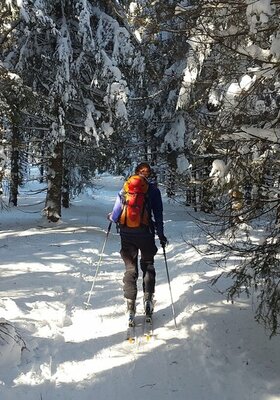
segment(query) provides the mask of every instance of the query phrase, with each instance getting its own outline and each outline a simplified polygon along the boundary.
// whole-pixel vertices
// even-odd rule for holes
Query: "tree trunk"
[[[39,181],[40,183],[44,183],[45,166],[44,160],[45,156],[45,152],[43,148],[41,151],[41,159],[39,167],[40,175]]]
[[[63,166],[63,143],[58,143],[55,147],[53,156],[49,161],[47,178],[48,182],[48,187],[46,199],[45,212],[48,220],[52,222],[57,222],[61,217],[61,208],[62,188]]]
[[[0,151],[1,149],[0,156],[0,196],[2,196],[3,192],[3,181],[5,169],[5,164],[6,158],[4,154],[3,139],[2,131],[0,128]],[[2,202],[0,200],[0,210],[1,208],[1,204]]]
[[[166,193],[169,198],[171,198],[175,196],[176,192],[175,188],[176,188],[175,174],[174,174],[172,170],[168,170],[167,172],[166,183]]]
[[[166,173],[166,193],[169,198],[175,197],[176,193],[176,171],[177,165],[176,163],[177,155],[176,151],[169,149],[168,148],[169,152],[167,155],[168,167]]]
[[[19,143],[19,131],[17,127],[13,125],[12,136],[12,140],[11,161],[11,180],[10,185],[9,204],[15,206],[15,208],[18,204],[18,190],[20,182],[19,149],[18,147]]]
[[[66,168],[64,168],[63,180],[62,197],[62,206],[65,208],[69,208],[70,206],[70,194],[69,175],[69,170]]]

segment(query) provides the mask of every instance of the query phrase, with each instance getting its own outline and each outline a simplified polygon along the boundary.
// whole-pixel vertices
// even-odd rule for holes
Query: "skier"
[[[137,283],[138,275],[138,255],[140,252],[140,265],[143,275],[144,310],[147,318],[151,318],[153,311],[153,298],[155,287],[155,280],[156,274],[154,266],[154,257],[158,250],[155,243],[155,232],[156,232],[162,246],[165,247],[167,243],[167,239],[164,234],[163,215],[163,208],[161,194],[155,182],[148,180],[152,175],[152,170],[149,164],[145,163],[140,163],[135,170],[135,176],[140,176],[147,183],[147,190],[145,204],[148,210],[149,219],[147,226],[143,223],[136,227],[130,227],[123,223],[122,215],[126,201],[124,200],[125,192],[124,187],[118,194],[112,212],[108,215],[108,219],[118,224],[121,240],[121,248],[120,253],[126,268],[123,279],[124,287],[124,296],[127,301],[127,308],[130,323],[133,324],[136,311]]]

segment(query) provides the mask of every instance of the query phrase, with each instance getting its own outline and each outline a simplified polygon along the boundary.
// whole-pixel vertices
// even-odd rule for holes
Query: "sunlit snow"
[[[249,399],[253,396],[254,400],[272,399],[280,393],[279,374],[280,362],[278,336],[270,340],[261,326],[254,321],[250,301],[241,298],[233,306],[208,282],[220,272],[218,268],[210,265],[187,242],[199,242],[203,248],[206,238],[185,208],[166,199],[164,187],[160,185],[164,200],[165,231],[168,238],[167,257],[177,326],[175,330],[164,258],[158,242],[159,250],[155,260],[157,275],[154,321],[154,338],[148,342],[142,337],[142,299],[141,282],[139,278],[137,342],[132,345],[125,340],[126,327],[125,304],[122,290],[123,264],[119,254],[119,236],[114,228],[110,233],[88,308],[84,304],[88,297],[108,226],[107,214],[112,208],[115,196],[124,181],[120,178],[107,175],[97,179],[101,190],[86,193],[74,200],[70,209],[63,211],[63,220],[58,224],[47,223],[41,216],[38,201],[43,194],[38,194],[36,199],[21,194],[19,208],[1,213],[0,232],[1,264],[0,332],[1,340],[0,372],[1,400],[65,399],[69,400],[116,399],[130,398],[132,389],[135,400],[146,398],[168,400],[173,397],[179,400]],[[220,290],[227,285],[223,280],[219,285]],[[23,189],[34,188],[34,184],[30,184]]]

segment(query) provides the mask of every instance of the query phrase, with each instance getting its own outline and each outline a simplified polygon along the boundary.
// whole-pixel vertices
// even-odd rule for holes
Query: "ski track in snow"
[[[192,219],[183,208],[164,198],[165,230],[170,243],[166,249],[178,330],[175,331],[163,254],[160,248],[156,258],[157,281],[154,321],[154,337],[148,342],[142,337],[142,326],[136,326],[137,340],[133,344],[126,341],[126,328],[125,305],[122,293],[123,264],[119,254],[120,240],[114,227],[110,233],[88,308],[85,306],[98,263],[108,224],[106,216],[112,209],[116,193],[122,185],[120,178],[104,177],[100,180],[101,189],[92,195],[82,195],[69,210],[64,210],[62,222],[56,226],[45,222],[38,213],[29,212],[39,210],[38,205],[26,205],[28,200],[23,194],[17,210],[2,213],[0,225],[1,277],[0,317],[13,325],[27,347],[20,353],[22,342],[0,340],[0,400],[58,400],[148,399],[205,400],[280,400],[279,373],[280,369],[279,338],[269,339],[263,328],[254,321],[250,302],[243,299],[233,305],[210,287],[209,280],[220,271],[211,268],[184,240],[205,240]],[[138,288],[137,322],[141,321],[142,305],[141,279]],[[227,285],[223,280],[219,285]]]

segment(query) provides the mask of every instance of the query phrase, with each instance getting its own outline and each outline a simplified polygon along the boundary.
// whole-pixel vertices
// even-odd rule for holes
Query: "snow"
[[[185,122],[183,115],[178,114],[174,122],[171,123],[171,128],[166,135],[164,139],[165,143],[163,145],[167,146],[170,145],[172,149],[183,149],[184,147],[184,141],[185,133],[186,129]]]
[[[90,12],[89,10],[86,2],[80,2],[80,7],[82,7],[79,17],[79,29],[78,34],[82,37],[83,49],[86,50],[90,51],[95,50],[95,43],[92,34],[90,26]]]
[[[239,139],[249,140],[253,138],[260,139],[264,139],[272,143],[278,144],[279,140],[279,135],[278,131],[272,128],[260,128],[252,126],[244,126],[246,125],[242,126],[240,131],[235,132],[232,134],[225,134],[221,136],[226,139],[230,139],[241,140]],[[258,107],[258,111],[261,111],[259,102],[255,102]]]
[[[247,0],[247,11],[246,9],[247,19],[250,26],[250,30],[253,34],[257,32],[257,27],[260,23],[262,24],[266,24],[269,20],[269,16],[273,15],[273,11],[271,3],[271,0],[257,0],[253,1],[251,0]]]
[[[94,137],[98,146],[99,142],[99,136],[96,127],[95,122],[93,116],[96,116],[97,120],[99,117],[99,112],[96,111],[94,104],[90,99],[86,99],[85,101],[87,113],[87,116],[85,122],[85,132],[90,136]]]
[[[82,195],[74,201],[71,208],[63,211],[63,220],[58,224],[47,223],[40,214],[44,194],[27,196],[27,191],[39,187],[30,183],[21,189],[19,208],[1,212],[0,226],[1,272],[0,325],[10,333],[9,340],[0,342],[0,383],[1,400],[68,400],[143,399],[210,400],[225,399],[280,400],[279,372],[280,368],[279,337],[269,338],[263,328],[254,321],[251,302],[241,298],[235,304],[231,304],[208,282],[221,271],[204,260],[186,241],[205,243],[206,238],[194,221],[199,213],[193,215],[180,205],[167,199],[161,186],[164,203],[165,232],[170,242],[166,250],[177,325],[175,331],[163,254],[160,248],[156,257],[157,282],[154,320],[155,338],[148,342],[139,339],[135,344],[125,342],[125,306],[122,290],[123,264],[119,254],[120,238],[113,226],[104,250],[101,254],[108,227],[107,214],[112,209],[116,193],[123,183],[121,178],[102,175],[97,182],[99,189]],[[101,255],[101,263],[88,308],[84,304],[88,297]],[[142,304],[141,282],[139,278],[138,320],[141,320]],[[227,286],[227,281],[219,281],[218,290]]]
[[[179,93],[177,105],[176,109],[187,109],[189,104],[191,91],[191,87],[196,80],[201,70],[203,63],[206,58],[210,53],[210,43],[211,39],[207,39],[202,35],[198,35],[187,40],[190,47],[188,57],[187,65],[183,72],[183,79]]]
[[[177,158],[176,160],[177,164],[177,172],[180,174],[186,175],[190,175],[190,166],[189,162],[187,158],[184,154],[180,154]]]
[[[113,133],[113,127],[109,124],[111,123],[105,122],[103,121],[101,125],[102,127],[102,129],[106,138],[109,138]]]
[[[246,74],[241,77],[240,82],[239,84],[242,90],[247,91],[251,88],[252,84],[255,82],[256,78],[256,76],[255,75],[252,79],[249,75]]]
[[[131,2],[129,6],[129,11],[131,15],[132,13],[132,15],[136,13],[137,9],[139,6],[136,2]]]
[[[280,34],[278,31],[275,36],[274,34],[272,37],[272,41],[270,51],[271,53],[274,57],[276,61],[278,61],[280,57]]]
[[[220,177],[224,177],[226,173],[226,165],[224,161],[222,160],[214,160],[212,163],[212,168],[209,175],[210,177],[215,176]]]
[[[5,153],[4,147],[0,145],[0,171],[3,171],[4,169],[5,164],[7,160],[7,157]]]
[[[257,59],[261,61],[268,61],[270,57],[271,53],[269,49],[263,49],[257,45],[256,44],[252,44],[243,49],[243,46],[238,46],[238,52],[240,52],[242,54],[247,55],[253,58],[253,59]]]

